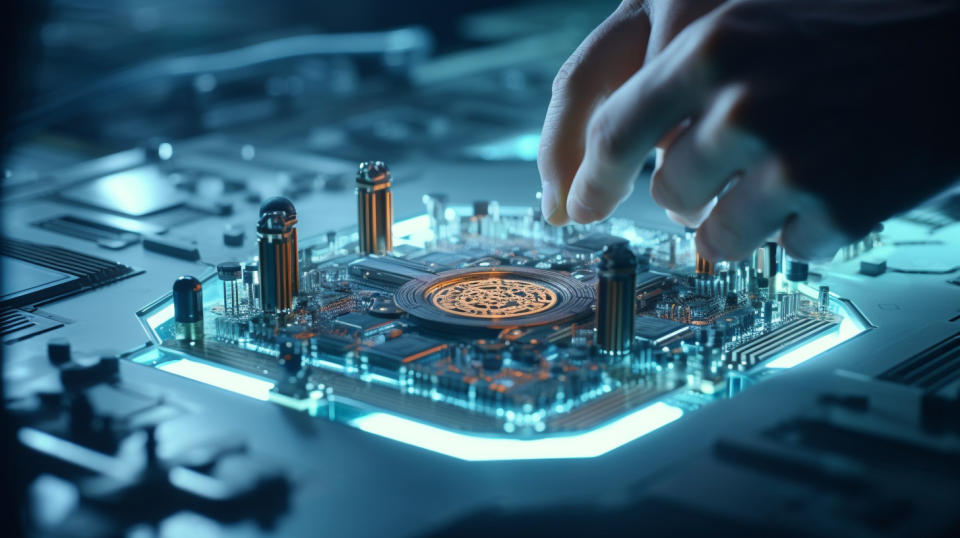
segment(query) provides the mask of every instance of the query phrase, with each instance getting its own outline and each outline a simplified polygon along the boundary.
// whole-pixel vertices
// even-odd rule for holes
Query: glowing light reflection
[[[149,327],[155,330],[160,326],[174,317],[174,306],[172,302],[171,303],[147,317],[146,322]]]
[[[397,441],[468,461],[525,460],[535,459],[588,458],[602,455],[680,418],[684,412],[679,408],[658,401],[604,425],[583,433],[530,439],[516,439],[489,437],[459,433],[385,413],[373,413],[351,420],[350,425],[367,432]]]
[[[271,382],[187,359],[180,359],[159,365],[159,369],[213,386],[263,401],[268,400],[270,391],[275,385]]]

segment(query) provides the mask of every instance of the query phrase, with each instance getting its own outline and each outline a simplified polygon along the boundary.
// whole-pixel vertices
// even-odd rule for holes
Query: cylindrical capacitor
[[[365,254],[383,254],[392,250],[392,236],[393,204],[391,187],[392,177],[388,167],[382,161],[360,163],[356,179],[356,189],[358,204],[358,216],[359,250]]]
[[[614,355],[622,355],[630,352],[634,334],[634,327],[636,292],[636,271],[637,259],[627,243],[615,243],[604,248],[598,268],[597,301],[596,323],[597,327],[597,342],[602,353]]]
[[[830,302],[829,304],[830,289],[829,286],[823,285],[819,287],[818,309],[821,314],[827,314],[829,311]]]
[[[786,266],[785,275],[788,281],[795,282],[802,282],[807,280],[809,275],[809,267],[807,263],[800,261],[788,256],[786,257],[785,266]]]
[[[236,262],[225,262],[218,265],[218,276],[223,288],[223,302],[225,314],[229,316],[236,316],[240,314],[240,292],[239,287],[242,276],[242,268],[240,264]]]
[[[202,340],[204,332],[203,321],[203,305],[202,286],[199,280],[192,276],[181,276],[173,283],[172,292],[174,309],[175,337],[179,340],[194,342]]]
[[[256,264],[245,264],[243,268],[243,273],[242,277],[243,281],[244,291],[246,298],[248,311],[252,311],[259,308],[259,266]]]
[[[292,202],[285,198],[275,197],[266,201],[260,208],[260,219],[257,227],[260,259],[259,266],[261,308],[267,313],[285,313],[292,309],[294,296],[298,290],[299,271],[297,255],[298,251],[297,240],[297,214]]]

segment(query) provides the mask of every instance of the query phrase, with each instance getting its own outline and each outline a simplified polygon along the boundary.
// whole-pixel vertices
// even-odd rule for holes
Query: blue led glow
[[[268,381],[235,372],[188,359],[179,359],[162,364],[156,367],[159,369],[256,399],[266,401],[274,384]]]
[[[459,433],[385,413],[373,413],[351,420],[350,425],[367,432],[407,444],[468,461],[525,460],[533,459],[588,458],[602,455],[680,418],[683,413],[682,409],[660,402],[656,402],[604,425],[582,433],[529,439],[499,438]]]

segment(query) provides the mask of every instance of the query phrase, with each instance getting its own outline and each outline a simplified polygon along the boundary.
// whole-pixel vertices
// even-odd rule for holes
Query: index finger
[[[704,34],[709,31],[713,17],[709,15],[687,28],[658,56],[613,93],[594,114],[587,129],[586,152],[574,178],[566,203],[567,212],[574,221],[584,223],[600,220],[608,216],[629,193],[645,157],[665,134],[682,121],[703,111],[714,90],[715,82],[703,50]]]
[[[628,0],[624,2],[600,25],[590,34],[564,64],[554,81],[552,95],[541,134],[538,161],[542,184],[542,206],[544,217],[553,224],[560,225],[568,221],[565,209],[565,200],[575,173],[584,155],[585,131],[591,114],[598,104],[637,71],[643,64],[650,27],[649,19],[641,1]]]

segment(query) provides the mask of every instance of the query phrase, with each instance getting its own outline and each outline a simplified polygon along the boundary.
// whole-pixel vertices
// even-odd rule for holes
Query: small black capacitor
[[[795,282],[802,282],[807,280],[809,276],[809,265],[805,262],[790,257],[786,257],[785,265],[786,269],[785,273],[788,281]]]
[[[202,286],[199,280],[192,276],[181,276],[173,283],[172,291],[174,310],[175,334],[178,340],[196,341],[203,339],[203,305]]]
[[[477,217],[483,217],[489,215],[490,202],[486,200],[477,200],[473,202],[473,215]]]
[[[622,355],[630,352],[634,334],[635,305],[636,297],[636,273],[637,259],[627,243],[615,243],[604,248],[598,268],[597,301],[596,323],[597,327],[597,342],[602,353],[613,355]]]
[[[779,270],[779,262],[780,252],[779,245],[774,242],[767,242],[764,246],[759,248],[757,252],[757,270],[758,276],[767,278],[772,280]]]

